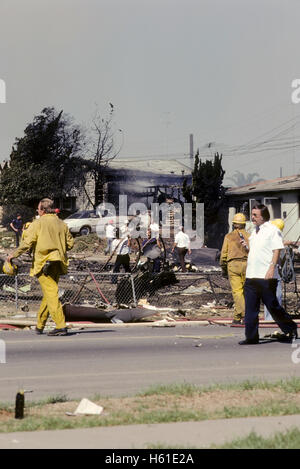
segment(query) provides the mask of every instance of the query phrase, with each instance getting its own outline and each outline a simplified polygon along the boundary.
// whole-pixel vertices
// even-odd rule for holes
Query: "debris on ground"
[[[141,319],[153,315],[153,311],[142,307],[138,308],[124,309],[100,310],[100,309],[84,305],[79,305],[65,304],[63,307],[66,322],[86,321],[101,322],[107,322],[120,323],[133,322]]]
[[[74,413],[66,412],[66,415],[70,416],[85,415],[100,415],[103,411],[104,410],[102,406],[99,406],[88,399],[87,398],[83,398],[80,402],[76,409]]]
[[[164,318],[164,319],[157,321],[151,324],[152,327],[175,327],[176,325],[176,321],[174,319],[170,318]]]

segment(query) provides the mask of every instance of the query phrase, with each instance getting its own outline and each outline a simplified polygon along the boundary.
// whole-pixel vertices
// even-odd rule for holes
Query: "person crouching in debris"
[[[153,273],[160,273],[160,258],[162,247],[161,243],[159,239],[159,232],[154,232],[154,236],[153,236],[150,228],[147,233],[147,239],[143,241],[142,246],[142,250],[143,254],[147,257],[148,269],[150,271]]]
[[[182,272],[186,272],[185,257],[187,253],[191,254],[190,243],[190,239],[188,235],[184,232],[184,227],[180,225],[178,233],[175,235],[174,244],[172,250],[173,254],[176,247],[180,263],[182,270]]]
[[[56,216],[53,207],[53,200],[45,198],[39,202],[38,209],[39,218],[34,220],[26,230],[26,235],[21,241],[20,245],[12,254],[7,257],[7,261],[11,262],[11,260],[32,249],[33,251],[33,258],[30,276],[36,276],[40,284],[43,295],[42,301],[37,316],[36,334],[42,334],[48,318],[49,314],[57,326],[47,334],[53,336],[67,335],[67,330],[62,306],[59,300],[58,291],[58,282],[61,274],[66,274],[68,265],[67,253],[73,246],[74,240],[66,224]]]
[[[120,270],[120,268],[122,265],[126,273],[131,273],[130,266],[130,258],[129,254],[131,245],[131,238],[127,235],[121,238],[120,233],[120,229],[116,227],[116,238],[112,242],[111,250],[112,248],[112,253],[117,255],[113,271],[114,273],[118,273]],[[117,283],[116,277],[112,277],[112,283]]]
[[[232,293],[234,304],[234,314],[232,324],[237,325],[242,324],[245,316],[245,307],[244,286],[246,278],[246,271],[248,252],[246,248],[240,243],[241,239],[244,239],[248,243],[249,235],[245,230],[246,219],[245,215],[241,213],[236,213],[233,219],[233,231],[225,236],[220,257],[220,264],[224,277],[228,278],[231,286]]]

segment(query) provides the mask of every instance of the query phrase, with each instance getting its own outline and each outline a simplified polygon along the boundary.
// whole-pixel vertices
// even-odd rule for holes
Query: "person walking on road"
[[[58,291],[58,284],[60,275],[67,273],[68,264],[67,253],[73,246],[74,240],[66,224],[56,216],[51,199],[43,198],[39,203],[37,210],[39,217],[32,222],[26,231],[26,235],[18,247],[12,254],[8,256],[7,261],[11,262],[11,260],[32,249],[33,253],[33,257],[32,266],[30,272],[30,276],[36,276],[40,284],[43,295],[42,301],[37,316],[37,320],[36,333],[42,334],[48,318],[49,314],[57,327],[47,334],[51,336],[67,335],[67,330],[64,316],[62,306],[59,300]]]
[[[232,325],[239,325],[243,323],[245,314],[245,307],[244,286],[246,278],[246,271],[248,252],[246,248],[240,243],[241,239],[248,240],[249,235],[245,229],[246,219],[245,215],[241,213],[236,213],[233,219],[233,231],[225,236],[220,257],[220,264],[224,277],[228,277],[231,287],[234,304],[234,312]]]
[[[268,208],[265,205],[259,204],[253,207],[251,216],[255,229],[251,234],[249,241],[241,240],[242,245],[249,248],[248,259],[246,273],[245,290],[245,340],[238,343],[242,345],[259,344],[259,338],[258,328],[259,324],[260,300],[265,304],[273,318],[285,335],[285,341],[291,342],[297,338],[297,324],[292,320],[290,316],[279,303],[276,296],[277,279],[274,278],[276,266],[278,263],[280,252],[284,247],[282,237],[282,233],[273,225],[269,222],[270,216]]]

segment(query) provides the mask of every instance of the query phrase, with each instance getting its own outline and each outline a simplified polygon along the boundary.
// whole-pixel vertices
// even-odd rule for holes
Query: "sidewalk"
[[[289,429],[296,427],[300,429],[300,414],[291,416],[267,417],[255,417],[232,419],[212,420],[197,422],[186,422],[159,424],[88,428],[84,429],[12,433],[8,434],[0,433],[0,449],[141,449],[146,448],[150,449],[155,445],[163,446],[189,449],[194,448],[209,448],[212,444],[219,445],[234,439],[247,436],[252,431],[263,437],[270,437],[276,432],[284,432]]]

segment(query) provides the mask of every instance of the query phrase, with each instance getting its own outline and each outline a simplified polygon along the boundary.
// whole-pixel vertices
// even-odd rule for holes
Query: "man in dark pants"
[[[10,226],[15,233],[16,237],[16,247],[18,247],[22,234],[22,230],[23,224],[21,214],[17,214],[17,217],[11,221]]]
[[[284,247],[280,230],[275,226],[269,222],[270,216],[268,208],[264,205],[258,204],[252,210],[252,221],[256,228],[252,233],[249,239],[249,246],[245,240],[241,240],[241,243],[249,248],[249,252],[247,266],[245,288],[244,286],[246,308],[245,311],[245,331],[246,339],[238,344],[242,345],[259,344],[259,336],[258,331],[260,302],[261,299],[268,309],[280,328],[286,335],[285,339],[290,342],[297,338],[297,325],[292,320],[290,316],[278,302],[276,295],[277,280],[274,276],[275,272],[275,268],[279,259],[280,252]]]
[[[114,273],[118,273],[120,271],[120,267],[123,266],[126,273],[131,273],[130,264],[130,258],[129,254],[131,245],[131,240],[129,236],[125,236],[121,239],[119,227],[116,230],[116,238],[112,241],[111,248],[112,253],[117,255],[113,271]],[[117,283],[117,277],[113,276],[111,280],[112,283]]]

